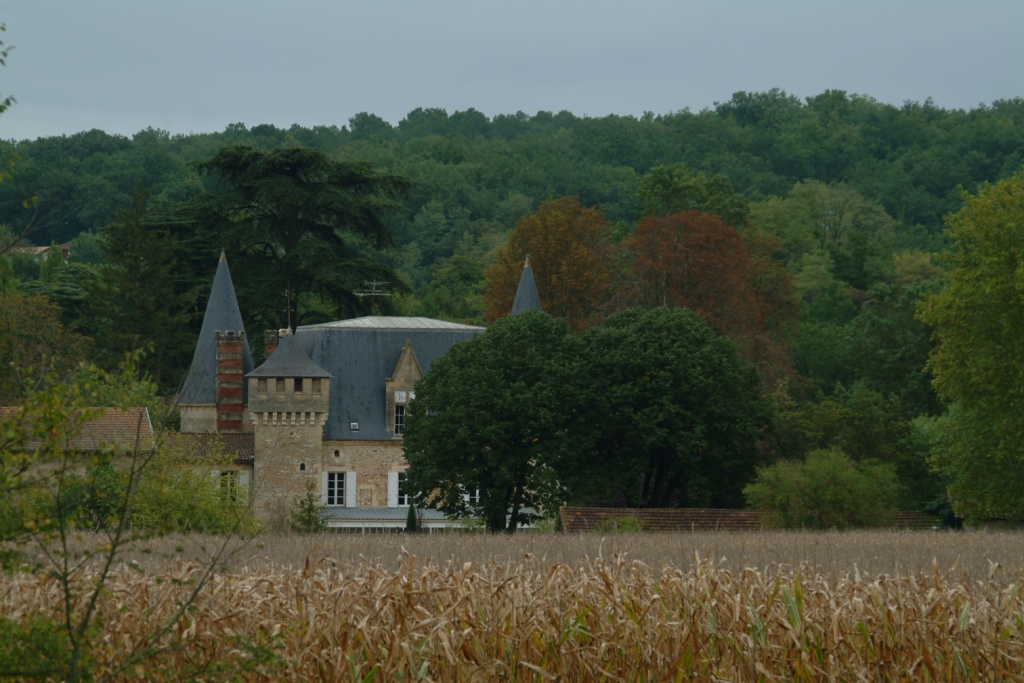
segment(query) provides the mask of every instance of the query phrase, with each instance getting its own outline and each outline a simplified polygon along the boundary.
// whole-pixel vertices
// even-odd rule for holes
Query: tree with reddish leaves
[[[624,298],[627,305],[685,307],[701,315],[715,331],[730,337],[738,344],[741,355],[760,369],[763,388],[770,387],[789,372],[790,362],[785,340],[798,311],[791,279],[773,255],[775,248],[772,239],[754,232],[743,234],[714,215],[695,211],[685,211],[667,216],[643,218],[624,243],[632,254],[632,280]]]
[[[510,313],[526,256],[530,257],[543,310],[554,317],[566,319],[572,331],[584,329],[595,323],[606,311],[615,285],[614,250],[609,238],[611,227],[600,209],[584,207],[576,197],[565,197],[544,202],[535,212],[520,219],[499,253],[497,261],[487,270],[484,296],[485,318],[490,323]]]

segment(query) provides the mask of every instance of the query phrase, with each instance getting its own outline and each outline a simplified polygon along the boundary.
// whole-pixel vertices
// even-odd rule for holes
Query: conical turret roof
[[[527,255],[511,311],[513,315],[524,312],[534,310],[540,311],[543,310],[530,263],[529,257]]]
[[[205,313],[201,330],[190,370],[178,399],[178,404],[203,403],[215,403],[217,394],[217,356],[215,332],[244,332],[244,326],[235,294],[225,254],[222,250]],[[252,358],[247,344],[243,344],[243,374],[250,372],[253,368]]]

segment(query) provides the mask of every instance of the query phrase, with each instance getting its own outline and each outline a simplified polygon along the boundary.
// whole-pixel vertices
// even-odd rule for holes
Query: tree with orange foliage
[[[640,221],[625,243],[632,253],[633,278],[625,299],[628,304],[648,307],[661,306],[689,308],[699,314],[718,332],[735,340],[742,356],[759,367],[764,388],[770,387],[789,371],[790,363],[785,339],[790,324],[795,320],[797,309],[791,278],[773,256],[774,247],[770,239],[755,233],[744,235],[712,214],[695,211],[686,211],[662,217],[647,216]]]
[[[605,313],[615,284],[614,250],[609,238],[611,227],[600,209],[583,206],[575,196],[545,201],[536,211],[520,219],[499,253],[497,261],[487,270],[484,296],[485,318],[489,323],[509,314],[526,257],[530,257],[544,311],[554,317],[566,319],[573,332],[589,327]]]

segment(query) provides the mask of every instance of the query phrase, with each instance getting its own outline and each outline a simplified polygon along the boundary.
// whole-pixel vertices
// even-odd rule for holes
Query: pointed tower
[[[535,310],[539,311],[543,310],[530,263],[529,257],[527,255],[511,311],[512,315],[528,311]]]
[[[222,251],[192,363],[178,400],[181,417],[181,432],[197,433],[250,431],[244,416],[245,393],[243,376],[254,368],[245,336],[245,331],[224,252]]]
[[[280,336],[279,344],[267,361],[247,375],[250,419],[253,426],[255,455],[254,462],[252,501],[260,517],[272,527],[287,527],[287,518],[295,497],[303,495],[308,484],[319,485],[322,475],[323,432],[329,412],[331,375],[314,363],[300,345],[302,340],[286,331]]]

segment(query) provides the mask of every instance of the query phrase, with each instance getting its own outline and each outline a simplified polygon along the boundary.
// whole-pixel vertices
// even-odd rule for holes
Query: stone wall
[[[217,431],[217,408],[214,403],[207,404],[180,404],[180,411],[181,422],[179,430],[183,433],[213,433]]]
[[[319,494],[322,457],[322,440],[323,424],[314,420],[287,424],[265,425],[258,422],[255,426],[255,438],[256,454],[254,461],[252,489],[252,500],[256,513],[271,531],[282,531],[288,529],[288,519],[294,508],[294,498],[305,494],[307,483],[312,483]]]
[[[321,467],[323,471],[356,472],[356,504],[360,507],[386,507],[388,503],[388,473],[404,471],[408,466],[404,456],[401,441],[359,441],[338,440],[323,442]]]

